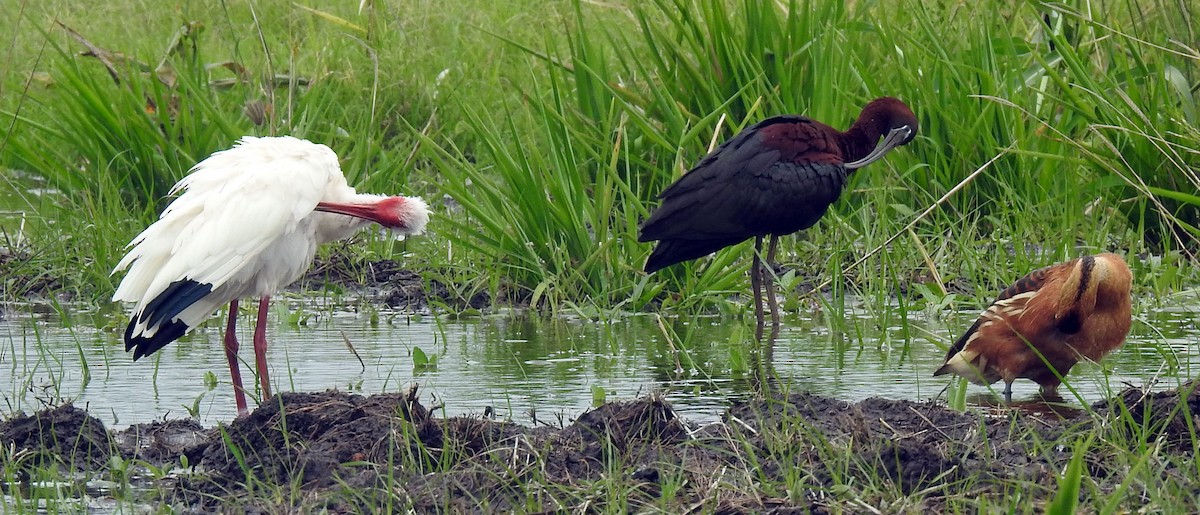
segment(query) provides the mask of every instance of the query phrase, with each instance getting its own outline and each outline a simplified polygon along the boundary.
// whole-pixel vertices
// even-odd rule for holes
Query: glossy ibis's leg
[[[768,305],[769,305],[772,319],[772,336],[777,336],[780,323],[780,316],[776,291],[775,257],[778,245],[779,235],[771,235],[768,253],[766,259],[766,266],[764,270],[764,280],[766,288]]]
[[[257,368],[262,389],[264,401],[271,396],[266,358],[267,342],[265,336],[269,307],[270,296],[264,296],[260,299],[256,326],[254,334],[254,348]]]
[[[1003,392],[1005,401],[1007,403],[1011,403],[1012,393],[1012,382],[1006,380],[1005,384],[1005,388]]]
[[[763,239],[761,236],[756,236],[755,241],[752,265],[750,272],[753,294],[753,300],[756,318],[756,341],[762,341],[764,325],[764,315],[761,300],[762,290],[761,259],[761,255]]]
[[[229,305],[229,312],[224,341],[225,351],[230,370],[231,378],[234,387],[235,399],[239,417],[248,413],[247,404],[241,378],[237,355],[239,343],[236,337],[236,324],[238,312],[238,300],[234,299]]]

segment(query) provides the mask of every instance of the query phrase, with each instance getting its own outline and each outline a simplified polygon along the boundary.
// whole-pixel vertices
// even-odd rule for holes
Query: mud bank
[[[0,441],[9,452],[3,477],[27,480],[31,470],[56,468],[66,473],[105,477],[116,462],[159,471],[137,495],[140,503],[167,503],[182,512],[312,510],[351,512],[391,509],[458,512],[629,511],[651,508],[675,512],[718,512],[943,511],[952,501],[959,507],[972,498],[1013,495],[1015,488],[1038,503],[1054,494],[1060,473],[1080,441],[1133,425],[1151,429],[1140,436],[1169,455],[1192,456],[1200,404],[1193,382],[1178,390],[1149,394],[1132,388],[1092,407],[1092,413],[1066,417],[1023,409],[954,412],[939,404],[872,398],[855,404],[803,393],[732,405],[720,422],[698,427],[676,416],[670,405],[654,397],[604,404],[562,427],[530,427],[479,417],[438,418],[419,402],[414,388],[405,393],[360,396],[337,392],[281,394],[228,425],[207,429],[188,419],[145,424],[114,432],[76,406],[65,405],[29,415],[17,414],[0,424]],[[1102,493],[1119,487],[1127,467],[1100,448],[1088,454],[1087,473]],[[1086,503],[1093,489],[1084,488],[1080,498]]]

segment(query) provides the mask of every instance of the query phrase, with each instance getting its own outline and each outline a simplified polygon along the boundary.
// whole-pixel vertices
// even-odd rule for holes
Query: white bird
[[[266,357],[265,331],[270,295],[299,278],[311,266],[318,244],[347,238],[372,221],[405,236],[422,233],[431,213],[422,198],[356,193],[343,176],[336,154],[326,146],[291,137],[243,137],[233,148],[217,152],[193,167],[189,174],[175,185],[170,194],[182,192],[153,223],[128,244],[129,251],[112,272],[129,269],[113,296],[114,301],[136,302],[124,336],[126,351],[132,350],[134,360],[154,353],[212,315],[223,304],[230,303],[224,340],[239,416],[248,412],[237,360],[238,343],[235,332],[238,298],[260,296],[258,315],[253,340],[256,364],[264,399],[270,396]]]

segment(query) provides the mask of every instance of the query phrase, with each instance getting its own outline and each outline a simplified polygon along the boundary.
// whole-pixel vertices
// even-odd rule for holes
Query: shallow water
[[[460,319],[375,312],[373,307],[322,308],[310,297],[294,296],[275,303],[269,333],[272,384],[276,391],[318,391],[333,388],[365,394],[396,391],[417,382],[423,404],[442,406],[443,415],[482,414],[488,406],[500,417],[526,424],[569,422],[603,396],[613,401],[661,391],[686,418],[699,422],[715,420],[733,400],[752,396],[760,385],[755,363],[762,355],[751,342],[752,328],[740,320],[710,317],[659,320],[655,315],[623,315],[608,322],[575,318],[546,319],[509,314]],[[7,305],[0,320],[0,411],[32,411],[58,399],[72,399],[112,427],[187,416],[191,409],[205,425],[234,419],[235,408],[221,341],[219,317],[156,354],[134,363],[119,341],[125,315],[115,307],[105,312],[71,310],[40,305]],[[880,314],[850,307],[842,320],[827,320],[816,307],[786,319],[769,361],[776,388],[810,392],[853,401],[873,396],[924,401],[938,396],[951,380],[929,376],[942,362],[946,345],[974,320],[976,309],[930,317],[924,312],[907,312],[908,324],[902,324],[895,309]],[[1169,388],[1197,375],[1198,330],[1193,296],[1180,305],[1142,309],[1147,318],[1136,320],[1126,346],[1101,364],[1078,364],[1068,379],[1088,404],[1124,387],[1158,381],[1156,388]],[[251,312],[242,312],[243,374],[249,388],[255,380],[249,340]],[[1022,379],[1014,385],[1014,400],[1033,397],[1038,387]],[[986,387],[970,386],[969,400],[986,403],[994,398]],[[436,366],[414,367],[414,349],[436,359]],[[346,345],[347,339],[363,360],[362,365]],[[1061,392],[1073,404],[1079,403],[1065,388]]]

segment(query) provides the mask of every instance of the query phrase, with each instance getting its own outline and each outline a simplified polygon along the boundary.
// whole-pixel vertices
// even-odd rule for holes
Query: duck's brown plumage
[[[1083,359],[1096,361],[1123,344],[1131,325],[1131,274],[1124,260],[1116,254],[1104,253],[1085,257],[1033,271],[1005,289],[948,351],[945,364],[933,374],[955,373],[977,384],[990,384],[1004,379],[1006,399],[1011,399],[1011,383],[1018,378],[1031,379],[1040,385],[1044,394],[1053,395],[1074,364]]]

